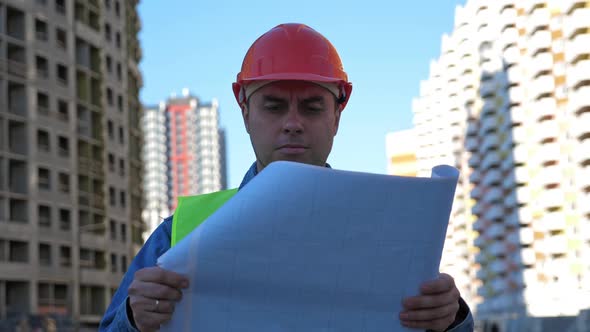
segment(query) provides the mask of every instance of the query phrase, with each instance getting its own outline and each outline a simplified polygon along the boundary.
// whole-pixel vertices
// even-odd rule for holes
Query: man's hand
[[[175,303],[180,300],[182,296],[181,289],[188,287],[188,279],[182,275],[156,267],[151,267],[138,270],[134,275],[134,279],[128,288],[129,301],[135,326],[142,332],[155,331],[159,329],[160,325],[170,320],[174,309]]]
[[[432,330],[437,331],[445,331],[455,320],[459,307],[460,293],[456,287],[453,278],[447,274],[441,274],[437,279],[422,284],[420,291],[422,295],[403,299],[403,305],[405,310],[401,312],[399,316],[402,324],[407,327],[411,328]]]

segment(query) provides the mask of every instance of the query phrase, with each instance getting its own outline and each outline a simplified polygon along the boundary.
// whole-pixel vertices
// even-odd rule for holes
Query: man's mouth
[[[301,154],[307,151],[309,148],[306,146],[298,144],[286,144],[281,146],[276,150],[284,154],[292,155]]]

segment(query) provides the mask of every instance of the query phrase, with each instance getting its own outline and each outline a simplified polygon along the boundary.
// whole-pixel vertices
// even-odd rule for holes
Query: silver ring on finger
[[[159,299],[156,299],[155,302],[154,312],[158,312],[158,308],[160,303]]]

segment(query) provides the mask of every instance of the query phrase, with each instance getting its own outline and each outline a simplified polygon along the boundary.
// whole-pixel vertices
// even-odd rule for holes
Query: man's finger
[[[444,273],[439,275],[439,277],[433,280],[426,282],[422,285],[420,289],[422,294],[432,294],[443,293],[448,291],[455,287],[454,279],[449,275]]]
[[[434,308],[418,310],[414,310],[401,312],[399,316],[401,321],[429,321],[443,318],[447,316],[455,317],[457,312],[459,308],[459,302],[454,302],[443,306]]]
[[[401,302],[406,310],[418,310],[423,309],[434,308],[444,306],[449,304],[458,302],[459,297],[457,292],[451,291],[446,293],[434,295],[424,295],[406,298]]]
[[[141,296],[146,298],[155,299],[162,299],[175,301],[179,301],[182,297],[182,293],[176,288],[168,286],[164,284],[158,284],[158,283],[135,280],[130,286],[128,290],[128,295],[134,295]]]
[[[135,274],[134,279],[146,282],[151,282],[163,284],[176,288],[184,288],[188,287],[189,283],[188,279],[184,276],[171,271],[165,270],[161,268],[157,267],[149,267],[142,269],[138,270]]]

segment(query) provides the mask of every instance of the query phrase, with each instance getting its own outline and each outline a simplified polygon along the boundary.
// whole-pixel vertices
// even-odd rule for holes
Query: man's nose
[[[283,123],[283,132],[286,134],[299,134],[303,132],[304,128],[302,119],[298,111],[297,106],[291,105],[285,119]]]

